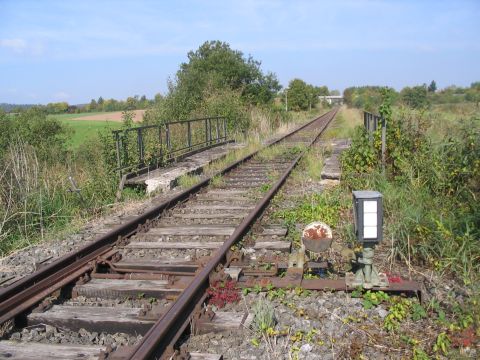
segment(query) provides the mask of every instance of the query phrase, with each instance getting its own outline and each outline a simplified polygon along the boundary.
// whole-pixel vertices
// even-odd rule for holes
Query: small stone
[[[45,325],[45,329],[46,335],[56,334],[57,333],[57,329],[53,326],[49,325]]]
[[[379,307],[377,311],[378,313],[378,314],[382,319],[386,317],[388,315],[388,311],[384,309],[380,308]]]
[[[21,334],[18,332],[16,332],[12,334],[11,337],[12,340],[19,340],[17,341],[21,340]]]
[[[312,351],[313,348],[312,345],[311,345],[307,343],[308,344],[305,344],[300,347],[300,351],[306,353]]]

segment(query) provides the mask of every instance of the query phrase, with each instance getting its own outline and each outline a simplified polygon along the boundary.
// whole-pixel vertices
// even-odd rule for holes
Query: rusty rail
[[[179,296],[175,302],[147,333],[127,359],[134,360],[156,358],[163,355],[168,349],[172,347],[172,341],[181,329],[181,325],[188,321],[193,312],[196,305],[202,297],[208,285],[209,274],[213,272],[218,264],[225,262],[227,253],[231,246],[244,236],[251,226],[260,215],[281,187],[307,150],[304,150],[292,163],[282,176],[234,231],[234,232],[217,251],[212,258],[195,277],[187,287]],[[326,120],[322,128],[314,138],[310,142],[309,147],[313,144],[323,132],[333,118],[335,117],[337,110],[335,109],[323,115],[307,125],[319,120],[321,118],[325,116]]]
[[[223,175],[256,155],[259,151],[255,151],[220,171],[220,172],[183,191],[172,198],[148,210],[134,219],[97,238],[91,243],[58,259],[40,270],[24,278],[0,291],[0,325],[12,319],[41,301],[45,297],[77,279],[80,273],[85,272],[94,265],[90,264],[98,257],[108,252],[117,241],[131,236],[148,225],[149,221],[158,217],[165,211],[184,201],[208,185],[215,176]],[[269,146],[276,144],[298,132],[323,117],[337,112],[333,110],[301,126],[273,142]]]

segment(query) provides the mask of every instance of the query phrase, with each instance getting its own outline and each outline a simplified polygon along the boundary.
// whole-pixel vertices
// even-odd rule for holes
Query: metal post
[[[373,142],[373,138],[372,125],[372,114],[369,113],[368,116],[368,124],[369,140],[371,142]]]
[[[223,118],[224,135],[225,142],[227,139],[227,127],[226,118]]]
[[[189,120],[187,123],[187,131],[188,141],[188,145],[189,151],[192,145],[191,132],[191,123]]]
[[[208,121],[209,120],[205,119],[205,144],[208,144]]]
[[[163,157],[162,140],[162,135],[161,126],[158,126],[159,134],[158,132],[159,140],[159,161],[157,161],[157,165],[158,167],[158,163],[163,163]]]
[[[208,143],[210,143],[212,139],[211,130],[211,118],[208,118]]]
[[[382,130],[382,143],[381,147],[382,155],[382,170],[383,174],[385,174],[386,158],[386,121],[382,116],[381,120]]]
[[[116,149],[116,153],[117,165],[120,177],[121,177],[121,172],[122,164],[120,150],[120,141],[119,132],[115,132]]]
[[[139,155],[140,164],[143,165],[144,163],[144,148],[142,132],[142,128],[140,127],[141,128],[137,128],[137,143]]]
[[[121,146],[123,149],[123,157],[124,161],[121,163],[123,163],[127,162],[127,166],[128,166],[128,158],[129,160],[128,151],[128,132],[129,131],[125,130],[122,135],[120,141],[121,139]],[[126,141],[123,141],[125,137]]]
[[[168,152],[171,152],[171,147],[170,130],[168,122],[166,125],[166,144]]]
[[[216,141],[218,144],[219,140],[219,119],[217,116],[216,121]]]

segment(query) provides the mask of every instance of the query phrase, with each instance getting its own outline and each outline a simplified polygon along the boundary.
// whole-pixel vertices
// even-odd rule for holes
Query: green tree
[[[213,111],[214,107],[205,105],[208,103],[216,103],[235,104],[236,112],[239,103],[245,109],[252,104],[271,104],[281,87],[275,75],[271,73],[264,74],[260,68],[260,62],[255,60],[251,56],[245,57],[242,52],[231,48],[229,44],[219,41],[206,41],[197,50],[188,52],[188,61],[181,64],[174,79],[168,79],[168,94],[164,97],[156,96],[154,108],[151,112],[150,120],[155,118],[157,122],[175,119],[185,119],[193,116],[197,116],[201,113],[207,116],[216,115],[205,111]],[[212,96],[223,97],[222,93],[229,94],[226,98],[213,101]],[[231,101],[231,94],[240,97],[240,103]]]
[[[9,118],[4,115],[0,114],[0,125],[2,129],[0,133],[0,159],[1,159],[9,144],[19,139],[24,143],[35,148],[39,160],[53,163],[64,156],[66,149],[66,141],[67,129],[57,120],[53,118],[47,117],[47,112],[45,108],[37,107],[33,107],[20,113],[12,118]]]
[[[480,82],[473,82],[470,87],[466,92],[466,97],[465,97],[467,101],[470,101],[475,103],[478,108],[480,101]]]
[[[100,96],[97,101],[97,107],[99,111],[104,111],[104,102],[105,102],[103,98]]]
[[[289,82],[287,97],[288,108],[295,111],[306,110],[309,108],[311,98],[309,85],[301,79],[294,79]]]
[[[329,90],[327,86],[319,86],[321,87],[316,87],[316,92],[317,96],[328,96],[330,94]]]
[[[125,104],[125,110],[129,111],[134,110],[137,108],[138,100],[136,97],[128,97]]]
[[[89,111],[93,111],[97,110],[97,103],[95,99],[92,99],[89,105]]]
[[[423,108],[428,105],[427,92],[426,86],[416,86],[414,87],[405,87],[401,92],[401,96],[404,103],[410,107],[416,109]]]
[[[433,79],[428,87],[428,92],[435,93],[437,89],[437,86],[435,81]]]
[[[240,90],[245,101],[252,103],[266,103],[272,101],[280,86],[274,74],[264,75],[260,68],[260,62],[255,60],[249,55],[246,59],[241,51],[231,49],[229,44],[218,41],[207,41],[196,50],[188,53],[188,62],[181,64],[176,76],[176,83],[170,82],[170,92],[178,93],[181,102],[191,110],[202,100],[203,93],[207,87],[218,89],[226,88],[234,90]]]

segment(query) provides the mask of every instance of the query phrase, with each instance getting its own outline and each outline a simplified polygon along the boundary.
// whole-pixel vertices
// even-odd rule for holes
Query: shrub
[[[352,189],[374,189],[383,193],[386,221],[385,238],[393,238],[397,253],[406,259],[409,253],[414,260],[428,263],[439,270],[454,272],[468,282],[480,269],[480,245],[474,240],[480,236],[480,211],[478,203],[480,171],[480,123],[476,117],[466,121],[452,123],[445,138],[432,136],[437,130],[431,113],[413,111],[401,108],[387,125],[387,172],[385,178],[378,170],[380,156],[378,138],[379,134],[374,134],[372,145],[368,140],[368,136],[363,129],[358,129],[350,149],[342,156],[342,164],[346,186]]]

